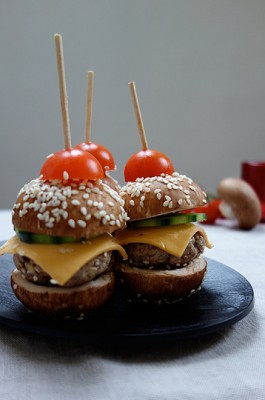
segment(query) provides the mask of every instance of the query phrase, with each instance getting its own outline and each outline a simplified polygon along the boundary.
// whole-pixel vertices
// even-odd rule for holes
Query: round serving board
[[[138,343],[146,341],[173,340],[180,340],[185,338],[208,334],[230,325],[244,318],[252,309],[254,305],[254,294],[250,283],[240,274],[231,268],[211,259],[207,259],[208,263],[208,271],[202,289],[190,297],[172,305],[165,305],[133,304],[126,301],[121,292],[117,291],[109,303],[93,315],[80,321],[72,320],[60,320],[48,319],[28,311],[16,298],[10,286],[10,275],[14,267],[11,255],[0,256],[0,322],[13,328],[33,333],[66,338],[93,343]]]

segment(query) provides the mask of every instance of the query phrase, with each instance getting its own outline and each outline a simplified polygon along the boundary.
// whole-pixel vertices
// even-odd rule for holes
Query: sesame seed
[[[80,205],[80,201],[76,199],[73,199],[71,202],[72,205]]]
[[[86,214],[87,216],[87,209],[85,207],[81,207],[80,210],[81,214],[85,216]]]
[[[77,220],[77,224],[81,227],[85,228],[86,226],[86,222],[82,220]]]
[[[63,174],[63,178],[64,180],[68,180],[69,179],[69,175],[67,171],[64,171]]]
[[[49,154],[46,158],[48,159],[53,157],[54,155],[54,153]]]
[[[73,219],[69,219],[68,221],[68,225],[72,228],[75,228],[76,224],[74,220]]]
[[[104,207],[104,203],[103,202],[99,202],[97,206],[98,209],[102,210]]]
[[[134,200],[130,200],[129,204],[132,206],[136,205],[135,204]]]
[[[48,228],[53,228],[54,226],[54,225],[53,221],[50,221],[44,225]]]
[[[37,214],[37,220],[38,218],[41,222],[44,218],[44,216],[42,214]]]

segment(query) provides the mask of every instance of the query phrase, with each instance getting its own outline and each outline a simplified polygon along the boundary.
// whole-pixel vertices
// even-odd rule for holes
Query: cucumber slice
[[[37,234],[21,230],[15,227],[15,231],[18,236],[20,240],[26,243],[39,244],[60,244],[71,243],[80,242],[84,239],[76,239],[73,237],[69,237],[53,236],[41,234]]]
[[[196,222],[205,221],[207,218],[206,214],[202,213],[179,213],[181,214],[177,214],[168,216],[160,216],[152,218],[140,220],[133,221],[128,223],[128,226],[132,227],[154,227],[175,225]]]

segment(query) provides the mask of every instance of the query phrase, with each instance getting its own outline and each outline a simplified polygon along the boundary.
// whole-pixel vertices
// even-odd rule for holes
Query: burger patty
[[[113,262],[112,252],[106,252],[91,260],[82,266],[64,286],[65,287],[72,287],[81,285],[90,281],[96,278],[96,277],[109,270]],[[31,259],[27,257],[16,254],[14,256],[14,262],[17,269],[21,272],[23,277],[29,281],[39,285],[49,286],[53,286],[58,283],[52,279],[50,275],[43,271],[43,269]]]
[[[205,241],[202,235],[197,232],[191,239],[182,256],[178,257],[174,256],[159,248],[149,244],[141,243],[132,243],[128,244],[124,247],[127,253],[129,259],[129,263],[136,266],[141,268],[158,269],[170,269],[179,268],[189,263],[200,255],[204,252],[205,245]]]

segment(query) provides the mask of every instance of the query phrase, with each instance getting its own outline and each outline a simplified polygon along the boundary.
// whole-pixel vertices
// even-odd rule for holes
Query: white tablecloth
[[[127,350],[94,348],[90,345],[42,336],[35,336],[0,325],[0,399],[7,400],[57,399],[134,400],[184,400],[191,399],[202,400],[265,399],[265,229],[265,224],[261,224],[251,231],[241,231],[228,226],[205,226],[208,236],[214,244],[214,249],[205,251],[207,256],[230,266],[245,276],[254,288],[255,296],[255,306],[248,316],[230,327],[206,337],[196,338],[183,343],[172,343],[162,346],[157,345],[144,349]],[[0,216],[0,240],[6,239],[13,234],[9,211],[1,211]]]

